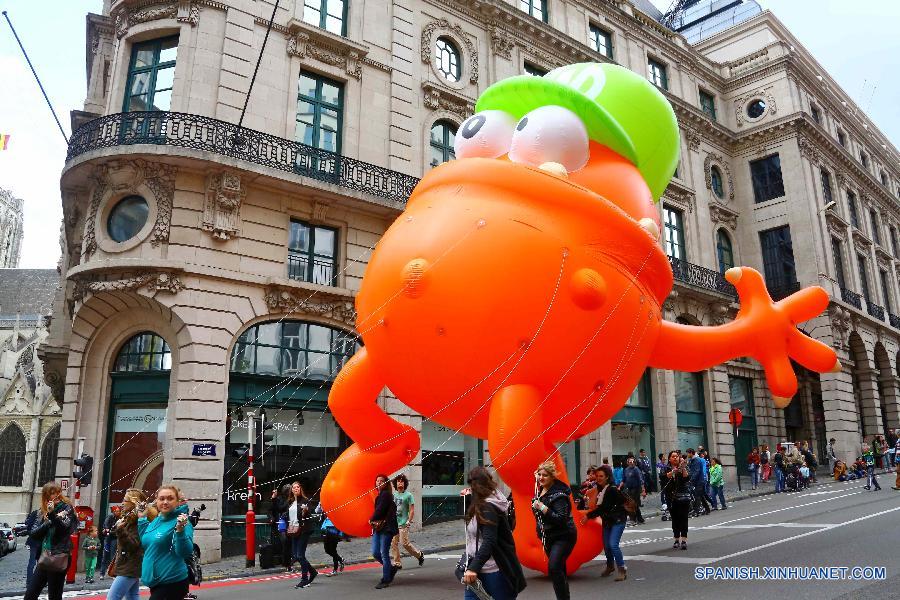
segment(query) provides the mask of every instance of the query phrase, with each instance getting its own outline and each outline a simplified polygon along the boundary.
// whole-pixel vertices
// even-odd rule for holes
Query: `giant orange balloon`
[[[655,172],[640,162],[655,152],[651,147],[592,134],[574,104],[518,115],[492,109],[478,113],[459,128],[457,150],[463,157],[432,170],[416,187],[403,214],[387,231],[372,254],[357,300],[358,327],[365,344],[338,375],[328,400],[335,418],[355,443],[333,465],[322,488],[322,502],[336,526],[354,536],[368,535],[375,475],[400,470],[415,458],[420,446],[416,430],[391,418],[375,402],[385,385],[402,402],[425,417],[454,430],[487,440],[494,467],[513,491],[519,521],[515,534],[520,559],[528,567],[546,571],[546,561],[530,510],[536,465],[554,456],[563,480],[568,480],[555,447],[597,429],[621,409],[647,366],[697,371],[737,356],[753,356],[764,365],[777,405],[795,393],[797,384],[788,359],[820,372],[836,367],[833,350],[801,334],[795,325],[820,313],[829,302],[822,288],[807,288],[778,303],[772,302],[758,273],[744,266],[725,275],[737,288],[742,304],[735,322],[717,327],[688,327],[663,321],[660,308],[674,284],[669,262],[659,243],[659,225],[653,193],[645,181]],[[567,564],[570,572],[602,551],[601,530],[595,521],[582,526],[577,514],[578,542]]]

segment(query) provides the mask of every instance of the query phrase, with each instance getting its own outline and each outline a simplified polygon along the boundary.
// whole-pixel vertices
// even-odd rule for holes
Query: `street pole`
[[[738,457],[735,451],[735,458],[737,477],[737,482],[739,491],[742,491],[741,484],[741,469]],[[736,443],[738,434],[738,429],[737,425],[733,425],[733,438],[735,441],[735,448],[738,448]]]
[[[76,527],[75,531],[71,534],[70,538],[72,546],[70,560],[66,575],[66,583],[73,584],[75,580],[77,568],[80,529]],[[77,477],[75,480],[75,492],[73,498],[73,507],[77,508],[80,504],[80,493],[81,481]],[[84,447],[84,438],[78,438],[76,457],[81,457]]]
[[[254,460],[255,428],[255,415],[251,411],[248,415],[248,430],[249,434],[248,453],[248,509],[246,515],[246,567],[251,567],[255,566],[255,514],[254,510],[255,488],[255,483],[253,470]]]

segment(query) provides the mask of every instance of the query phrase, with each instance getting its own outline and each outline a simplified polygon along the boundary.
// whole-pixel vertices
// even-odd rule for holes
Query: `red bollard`
[[[255,566],[255,512],[251,509],[246,514],[246,567],[251,567]]]
[[[77,531],[70,536],[72,546],[71,557],[66,576],[66,583],[71,584],[75,582],[77,567],[79,544],[79,532]]]

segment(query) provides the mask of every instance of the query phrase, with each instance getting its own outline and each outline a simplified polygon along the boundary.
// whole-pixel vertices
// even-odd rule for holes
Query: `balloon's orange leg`
[[[407,465],[419,452],[420,440],[416,430],[392,419],[377,406],[376,400],[384,385],[383,380],[374,372],[365,348],[357,352],[338,374],[329,396],[329,407],[337,422],[355,443],[342,454],[331,468],[322,486],[321,501],[335,526],[353,536],[363,537],[372,534],[368,521],[372,512],[375,494],[374,479],[380,473],[389,475]]]
[[[563,460],[552,443],[544,437],[544,422],[540,413],[541,396],[534,387],[526,385],[512,385],[502,389],[492,398],[489,425],[489,449],[493,464],[503,480],[511,488],[516,508],[516,528],[514,532],[517,553],[522,564],[532,569],[547,573],[547,559],[535,527],[535,517],[531,507],[535,494],[535,470],[551,455],[557,467],[557,475],[560,480],[569,483]],[[572,511],[578,532],[578,541],[567,563],[567,572],[572,573],[582,564],[591,560],[603,550],[601,526],[593,520],[582,526],[581,521],[584,511],[576,510],[573,502]]]

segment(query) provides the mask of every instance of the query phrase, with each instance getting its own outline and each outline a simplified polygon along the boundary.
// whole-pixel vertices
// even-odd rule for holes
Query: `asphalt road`
[[[858,482],[818,487],[803,493],[773,495],[735,503],[727,510],[691,520],[688,550],[672,550],[669,523],[653,518],[641,527],[627,529],[623,537],[623,550],[629,570],[626,583],[599,578],[600,561],[584,567],[571,579],[572,598],[616,597],[646,600],[749,598],[807,599],[860,598],[883,600],[900,597],[900,493],[885,485],[882,492],[866,492]],[[388,590],[373,590],[381,572],[371,565],[356,565],[334,578],[319,577],[310,588],[294,590],[295,576],[274,576],[211,582],[198,589],[201,600],[287,599],[308,598],[339,600],[382,595],[394,599],[461,599],[463,590],[451,577],[457,555],[430,555],[421,569],[411,558]],[[728,571],[715,571],[720,567],[758,567],[761,578],[766,567],[884,567],[883,580],[851,579],[851,570],[840,580],[800,580],[797,573],[787,572],[783,580],[697,579],[697,571],[729,576]],[[527,589],[520,597],[524,600],[553,598],[552,588],[544,577],[529,571]],[[101,597],[94,592],[79,594],[81,598]]]

